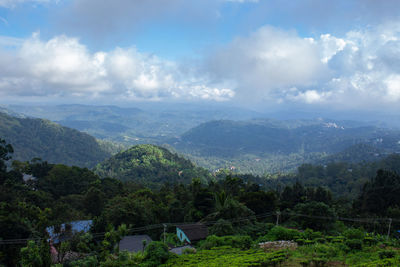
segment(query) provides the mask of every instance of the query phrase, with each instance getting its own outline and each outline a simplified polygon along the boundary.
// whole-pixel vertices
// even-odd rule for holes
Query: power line
[[[363,223],[372,223],[389,221],[396,222],[400,222],[400,219],[382,218],[355,218],[335,217],[301,214],[293,212],[281,212],[280,215],[288,215],[292,217],[302,217],[314,219],[332,220],[347,221]],[[249,220],[265,218],[272,216],[276,216],[277,212],[269,212],[265,213],[232,219],[227,219],[223,220],[233,223],[237,223]],[[25,244],[29,241],[36,241],[47,240],[48,238],[23,238],[19,239],[14,239],[0,240],[0,245],[8,245]],[[128,232],[131,233],[147,231],[152,230],[164,228],[164,224],[154,224],[145,226],[127,229]],[[182,222],[180,223],[164,223],[169,227],[178,227],[184,225],[193,225],[193,229],[196,228],[195,225],[200,223],[196,222],[187,223]],[[220,221],[210,221],[200,222],[201,224],[209,226],[214,225]],[[107,232],[100,232],[98,233],[91,233],[92,237],[96,237],[98,238],[104,236]]]

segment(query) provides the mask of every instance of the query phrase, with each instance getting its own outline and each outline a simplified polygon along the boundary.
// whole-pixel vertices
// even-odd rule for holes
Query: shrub
[[[263,238],[267,239],[265,240],[260,240],[263,241],[268,241],[287,240],[295,240],[303,236],[302,235],[298,230],[297,230],[285,228],[280,226],[275,226],[277,227],[272,228],[269,233],[265,236]]]
[[[313,231],[313,230],[308,228],[308,229],[305,230],[303,234],[304,235],[306,239],[312,240],[316,239],[324,237],[323,236],[323,234],[321,232],[317,231]]]
[[[366,236],[364,239],[364,243],[370,246],[375,245],[376,245],[378,241],[373,237],[371,236]]]
[[[314,243],[314,241],[312,240],[305,240],[304,245],[313,245]]]
[[[304,259],[299,262],[302,267],[306,267],[310,266],[310,260],[306,259]]]
[[[327,236],[325,237],[328,242],[332,242],[335,238],[334,236]]]
[[[348,229],[342,234],[348,239],[354,239],[363,240],[365,236],[365,232],[359,229]]]
[[[319,257],[327,258],[331,258],[335,257],[339,254],[340,254],[339,248],[338,248],[335,246],[324,244],[315,244],[313,248],[315,253]]]
[[[332,241],[334,243],[343,243],[345,238],[346,237],[341,236],[337,236],[333,238]]]
[[[234,230],[231,222],[221,219],[219,219],[210,229],[210,233],[214,235],[221,236],[231,235],[234,234]]]
[[[317,257],[319,258],[313,258],[312,261],[314,264],[314,266],[319,267],[326,266],[327,261],[328,261],[327,259],[322,257],[321,258]]]
[[[382,250],[384,251],[379,251],[379,253],[378,254],[380,259],[394,258],[396,254],[397,253],[393,250]]]
[[[158,266],[162,264],[167,261],[170,256],[168,249],[168,248],[164,243],[157,241],[153,241],[146,247],[144,257],[144,262],[146,266]]]
[[[298,245],[304,245],[306,240],[304,239],[297,239],[295,240]]]
[[[246,249],[250,248],[252,244],[252,240],[250,236],[226,236],[220,237],[213,235],[207,237],[205,241],[204,241],[200,244],[201,249],[210,249],[216,247],[227,246],[235,248]]]
[[[352,250],[361,250],[362,248],[362,241],[358,239],[349,239],[351,240],[346,240],[346,242],[345,242],[348,247]]]

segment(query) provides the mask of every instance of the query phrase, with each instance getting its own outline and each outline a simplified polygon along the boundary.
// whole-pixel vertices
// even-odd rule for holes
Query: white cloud
[[[288,32],[272,27],[264,27],[249,36],[235,39],[232,43],[219,49],[209,56],[207,63],[205,67],[209,72],[217,78],[232,80],[238,84],[238,92],[240,95],[256,99],[260,96],[271,95],[278,93],[284,88],[289,88],[293,86],[310,86],[316,84],[323,76],[326,71],[326,67],[321,60],[318,44],[314,43],[308,39],[301,38],[294,32]]]
[[[254,102],[260,102],[271,101],[276,103],[299,102],[309,104],[319,104],[348,107],[368,108],[379,105],[397,105],[400,100],[400,23],[393,22],[359,31],[351,31],[340,37],[325,33],[317,38],[303,38],[293,32],[265,26],[247,37],[240,37],[210,55],[205,68],[217,79],[231,80],[236,86],[236,96],[241,99],[247,99]]]
[[[0,58],[0,94],[8,96],[41,96],[45,98],[58,97],[69,98],[82,97],[112,100],[127,100],[150,99],[154,100],[169,99],[205,99],[221,101],[233,97],[234,92],[227,88],[212,87],[212,83],[207,81],[204,77],[198,78],[192,75],[182,75],[175,63],[160,59],[154,56],[141,53],[134,48],[117,48],[108,52],[101,51],[92,53],[77,39],[68,37],[64,35],[58,36],[46,41],[41,40],[39,34],[35,34],[30,38],[23,41],[21,45],[12,51],[0,51],[5,56]]]
[[[362,30],[350,31],[340,36],[326,34],[312,38],[300,37],[296,32],[270,27],[263,27],[248,36],[239,37],[207,54],[200,64],[175,62],[166,60],[153,55],[140,52],[134,47],[92,52],[77,39],[61,35],[46,41],[35,35],[26,40],[0,36],[0,44],[3,48],[0,52],[0,95],[56,97],[83,97],[112,100],[133,100],[148,99],[155,100],[172,99],[225,100],[234,99],[249,102],[290,104],[294,102],[310,105],[316,105],[366,108],[382,106],[398,106],[400,99],[400,23],[393,22]]]
[[[330,97],[332,93],[330,92],[319,92],[316,90],[307,90],[304,92],[297,92],[297,94],[293,95],[289,94],[288,93],[287,98],[291,100],[296,101],[304,102],[308,104],[318,103],[325,102]]]

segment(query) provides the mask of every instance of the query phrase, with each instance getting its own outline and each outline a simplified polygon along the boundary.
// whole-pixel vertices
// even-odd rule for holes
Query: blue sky
[[[137,101],[230,102],[246,106],[291,107],[346,109],[352,110],[388,109],[397,111],[400,97],[400,38],[399,1],[349,0],[326,1],[320,0],[120,0],[0,0],[0,97],[6,102],[21,100],[29,102],[69,102],[128,103]]]

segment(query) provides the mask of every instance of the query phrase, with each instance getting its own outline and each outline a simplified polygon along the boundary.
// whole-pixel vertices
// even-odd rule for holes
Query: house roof
[[[143,240],[146,240],[147,243],[146,246],[153,240],[147,235],[135,235],[133,236],[127,236],[123,237],[119,243],[119,250],[121,251],[138,252],[143,250]]]
[[[189,239],[190,241],[194,241],[203,239],[207,237],[208,235],[208,230],[206,225],[198,223],[199,224],[190,224],[180,225],[176,227],[182,230]]]

